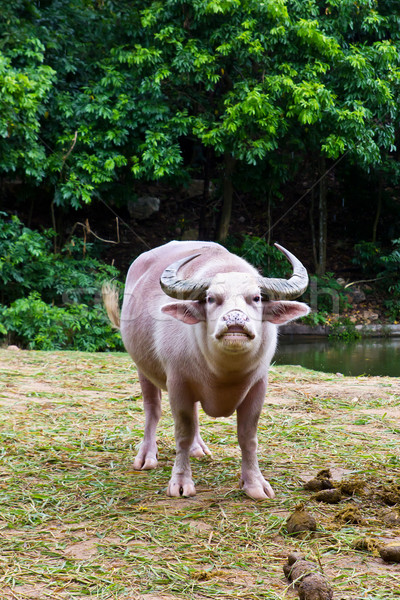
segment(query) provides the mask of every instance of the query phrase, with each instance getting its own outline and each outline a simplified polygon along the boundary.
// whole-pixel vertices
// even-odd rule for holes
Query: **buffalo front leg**
[[[259,468],[257,454],[257,427],[266,392],[266,382],[258,382],[250,391],[244,401],[237,409],[237,428],[239,445],[241,449],[242,455],[241,487],[246,494],[252,499],[261,500],[269,498],[274,498],[275,494],[269,482],[265,480]]]
[[[185,399],[185,394],[181,387],[176,395],[172,391],[169,385],[170,404],[174,420],[175,430],[176,456],[171,476],[167,490],[167,495],[174,497],[187,497],[194,496],[196,492],[192,477],[190,462],[190,454],[196,430],[197,415],[194,403],[190,400],[189,395]]]
[[[138,453],[134,461],[134,469],[141,470],[155,469],[158,463],[158,453],[156,439],[156,430],[161,414],[161,390],[153,384],[139,371],[139,381],[141,386],[143,397],[145,419],[144,438],[140,445]]]

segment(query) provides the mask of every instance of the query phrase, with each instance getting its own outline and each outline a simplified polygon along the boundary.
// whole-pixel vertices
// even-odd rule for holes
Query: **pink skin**
[[[274,497],[274,492],[260,471],[257,458],[257,426],[265,396],[269,364],[275,351],[278,325],[307,314],[309,310],[305,304],[291,301],[262,302],[257,281],[258,272],[242,259],[231,254],[219,245],[208,242],[173,242],[141,255],[132,265],[128,273],[121,316],[121,332],[126,348],[137,365],[143,394],[145,417],[144,438],[133,466],[138,469],[151,469],[157,466],[156,428],[161,414],[161,390],[167,390],[175,425],[176,457],[167,491],[170,496],[194,496],[196,492],[191,473],[190,455],[199,457],[210,453],[200,436],[198,421],[198,402],[209,416],[229,416],[236,410],[238,439],[242,455],[241,487],[249,497],[258,500]],[[183,266],[179,272],[179,276],[212,279],[205,302],[173,300],[161,291],[159,280],[164,269],[174,261],[201,251],[200,256]]]

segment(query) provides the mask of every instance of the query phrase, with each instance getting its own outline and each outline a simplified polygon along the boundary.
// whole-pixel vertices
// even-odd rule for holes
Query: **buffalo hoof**
[[[191,497],[196,495],[196,492],[194,484],[192,480],[188,478],[176,478],[172,477],[170,481],[167,490],[167,495],[173,497]]]
[[[206,456],[206,455],[211,456],[211,452],[200,436],[197,436],[193,441],[192,445],[190,449],[190,454],[192,457],[199,458]]]
[[[158,464],[157,456],[158,456],[157,448],[152,448],[148,447],[144,444],[142,444],[136,457],[133,464],[133,468],[136,470],[148,470],[155,469]]]
[[[245,492],[246,495],[255,500],[259,500],[272,499],[276,496],[270,484],[263,478],[260,478],[255,481],[249,481],[247,482],[242,479],[240,488]]]

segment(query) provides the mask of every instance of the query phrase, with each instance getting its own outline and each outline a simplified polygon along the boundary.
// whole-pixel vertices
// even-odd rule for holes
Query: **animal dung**
[[[354,478],[350,479],[347,479],[340,481],[339,488],[342,494],[348,496],[361,495],[365,490],[366,486],[366,482],[359,478]]]
[[[310,531],[315,531],[317,526],[316,521],[314,517],[304,510],[304,505],[299,505],[295,510],[293,514],[289,516],[286,522],[286,526],[288,534],[296,534],[301,532]]]
[[[353,548],[359,551],[373,553],[377,550],[379,546],[378,542],[374,538],[368,537],[362,537],[364,538],[359,538],[354,541],[352,545]]]
[[[308,481],[304,484],[303,489],[310,491],[317,492],[322,490],[331,489],[335,486],[334,485],[331,479],[331,473],[329,469],[323,469],[317,473],[316,477]]]
[[[321,477],[321,478],[316,477],[306,482],[303,487],[304,490],[316,492],[323,490],[330,489],[332,489],[334,486],[331,480],[330,479]]]
[[[380,517],[385,524],[390,526],[393,527],[399,527],[400,525],[400,514],[399,514],[394,510],[388,508],[384,508],[381,512]]]
[[[288,556],[287,563],[283,568],[284,573],[287,579],[293,582],[296,589],[299,595],[300,600],[333,600],[333,590],[329,583],[322,574],[318,571],[315,563],[308,561],[299,553],[292,553]]]
[[[321,478],[332,479],[332,475],[331,472],[329,468],[326,468],[319,471],[316,476],[317,478]]]
[[[379,553],[382,559],[386,562],[393,562],[400,563],[400,543],[391,543],[379,549]]]
[[[392,484],[386,486],[380,491],[379,496],[383,503],[389,506],[394,506],[400,503],[400,484]]]
[[[363,524],[364,520],[358,508],[354,506],[348,506],[338,511],[339,512],[335,516],[335,520],[341,521],[341,522],[349,524]]]
[[[331,504],[336,504],[340,502],[342,498],[341,493],[339,489],[329,489],[327,490],[323,490],[314,495],[314,499],[317,501],[326,503]]]

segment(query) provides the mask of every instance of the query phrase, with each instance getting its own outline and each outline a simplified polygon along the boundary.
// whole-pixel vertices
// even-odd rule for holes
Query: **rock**
[[[362,302],[366,299],[366,295],[365,294],[360,288],[357,287],[353,287],[349,289],[348,290],[346,295],[348,300],[351,304],[358,304]]]
[[[198,230],[196,229],[189,229],[183,232],[181,239],[183,240],[190,241],[194,240],[198,240]]]
[[[144,196],[137,199],[128,201],[127,206],[131,218],[139,220],[143,220],[148,218],[154,213],[159,211],[160,207],[160,199],[156,197],[150,196]]]
[[[18,346],[14,345],[9,345],[7,348],[7,350],[14,351],[20,351],[20,348]]]
[[[365,320],[372,321],[379,319],[379,314],[378,314],[371,310],[366,310],[364,311],[363,312],[363,317]]]
[[[183,193],[186,198],[193,198],[203,196],[204,190],[204,179],[192,179],[187,186],[184,186],[182,190]],[[208,191],[210,196],[214,190],[214,185],[210,180]]]

